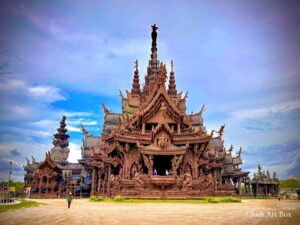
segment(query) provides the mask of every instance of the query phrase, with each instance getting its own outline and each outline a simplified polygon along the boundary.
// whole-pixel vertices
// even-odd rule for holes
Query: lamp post
[[[10,161],[10,167],[8,179],[8,186],[7,184],[9,190],[10,177],[12,173],[12,161]]]

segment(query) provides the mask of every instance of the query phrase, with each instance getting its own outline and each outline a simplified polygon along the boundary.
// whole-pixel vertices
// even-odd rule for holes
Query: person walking
[[[68,208],[70,208],[71,204],[71,203],[73,199],[72,193],[70,192],[67,196]]]

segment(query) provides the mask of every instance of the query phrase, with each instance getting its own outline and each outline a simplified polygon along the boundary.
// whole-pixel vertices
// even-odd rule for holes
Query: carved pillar
[[[265,194],[267,197],[268,193],[268,185],[267,184],[263,186],[265,186],[264,190],[265,188]]]
[[[97,175],[95,165],[93,168],[92,174],[92,178],[91,191],[91,195],[94,195],[95,193],[95,184],[96,186],[95,182],[96,184]]]
[[[219,186],[222,186],[222,169],[220,169],[219,174],[219,183],[218,181]]]
[[[48,188],[49,182],[49,178],[50,177],[46,176],[46,193],[48,193]]]
[[[39,176],[39,193],[41,193],[42,189],[43,176]]]
[[[177,126],[178,130],[177,128],[177,131],[179,135],[181,131],[180,130],[180,123],[178,123]]]
[[[110,178],[111,180],[110,175],[111,177],[111,166],[109,165],[108,169],[108,173],[107,176],[108,174],[107,181],[107,196],[110,197],[111,195],[110,182],[111,182]]]
[[[142,126],[142,134],[146,133],[145,132],[145,123],[143,123]]]
[[[153,156],[151,155],[150,154],[148,158],[147,156],[143,154],[142,156],[145,164],[148,170],[148,175],[152,176],[153,174]]]

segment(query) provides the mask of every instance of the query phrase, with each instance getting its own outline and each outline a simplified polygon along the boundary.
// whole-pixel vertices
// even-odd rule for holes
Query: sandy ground
[[[37,200],[45,204],[38,207],[22,209],[15,211],[0,213],[0,225],[19,224],[39,224],[43,225],[50,224],[123,224],[213,224],[272,224],[300,224],[300,201],[284,200],[279,201],[277,200],[245,200],[241,203],[203,204],[148,203],[141,204],[125,203],[92,203],[85,199],[77,200],[76,198],[71,205],[71,209],[67,209],[67,204],[65,200],[59,199],[53,200]]]

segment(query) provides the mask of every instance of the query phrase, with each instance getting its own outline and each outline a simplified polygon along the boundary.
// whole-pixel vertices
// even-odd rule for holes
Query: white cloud
[[[68,131],[77,132],[81,132],[80,128],[69,125],[67,125],[67,127]]]
[[[65,100],[67,99],[60,93],[60,89],[56,87],[47,85],[32,85],[22,80],[17,79],[5,78],[6,79],[2,79],[2,81],[0,84],[0,91],[4,91],[6,95],[24,95],[33,99],[36,99],[42,102],[51,103],[56,101]]]
[[[52,135],[51,131],[46,129],[44,130],[31,129],[27,128],[11,127],[6,127],[6,128],[10,133],[14,133],[21,136],[27,138],[25,137],[30,137],[43,138],[52,136]]]
[[[58,88],[50,86],[36,86],[34,87],[29,87],[28,90],[29,94],[34,98],[39,99],[43,99],[43,101],[49,102],[49,103],[61,100],[66,100],[66,98],[60,94],[60,90]]]
[[[68,117],[86,117],[94,115],[94,113],[88,112],[63,112],[65,113],[62,113]]]
[[[58,121],[54,120],[52,120],[46,119],[48,120],[39,120],[31,123],[31,125],[35,126],[36,127],[46,128],[45,127],[48,129],[51,129],[58,125],[59,124]]]
[[[271,116],[278,113],[285,113],[296,109],[300,109],[300,101],[298,100],[292,100],[294,101],[289,101],[283,102],[266,107],[264,107],[253,109],[243,109],[235,111],[230,113],[232,116],[237,118],[244,119],[259,118],[264,117]]]
[[[71,162],[78,162],[77,160],[81,158],[81,152],[80,145],[72,143],[69,144],[70,151],[68,161]]]
[[[91,120],[83,118],[78,118],[80,119],[72,119],[68,121],[68,124],[77,125],[82,124],[88,126],[93,126],[98,124],[98,122],[94,120]]]

